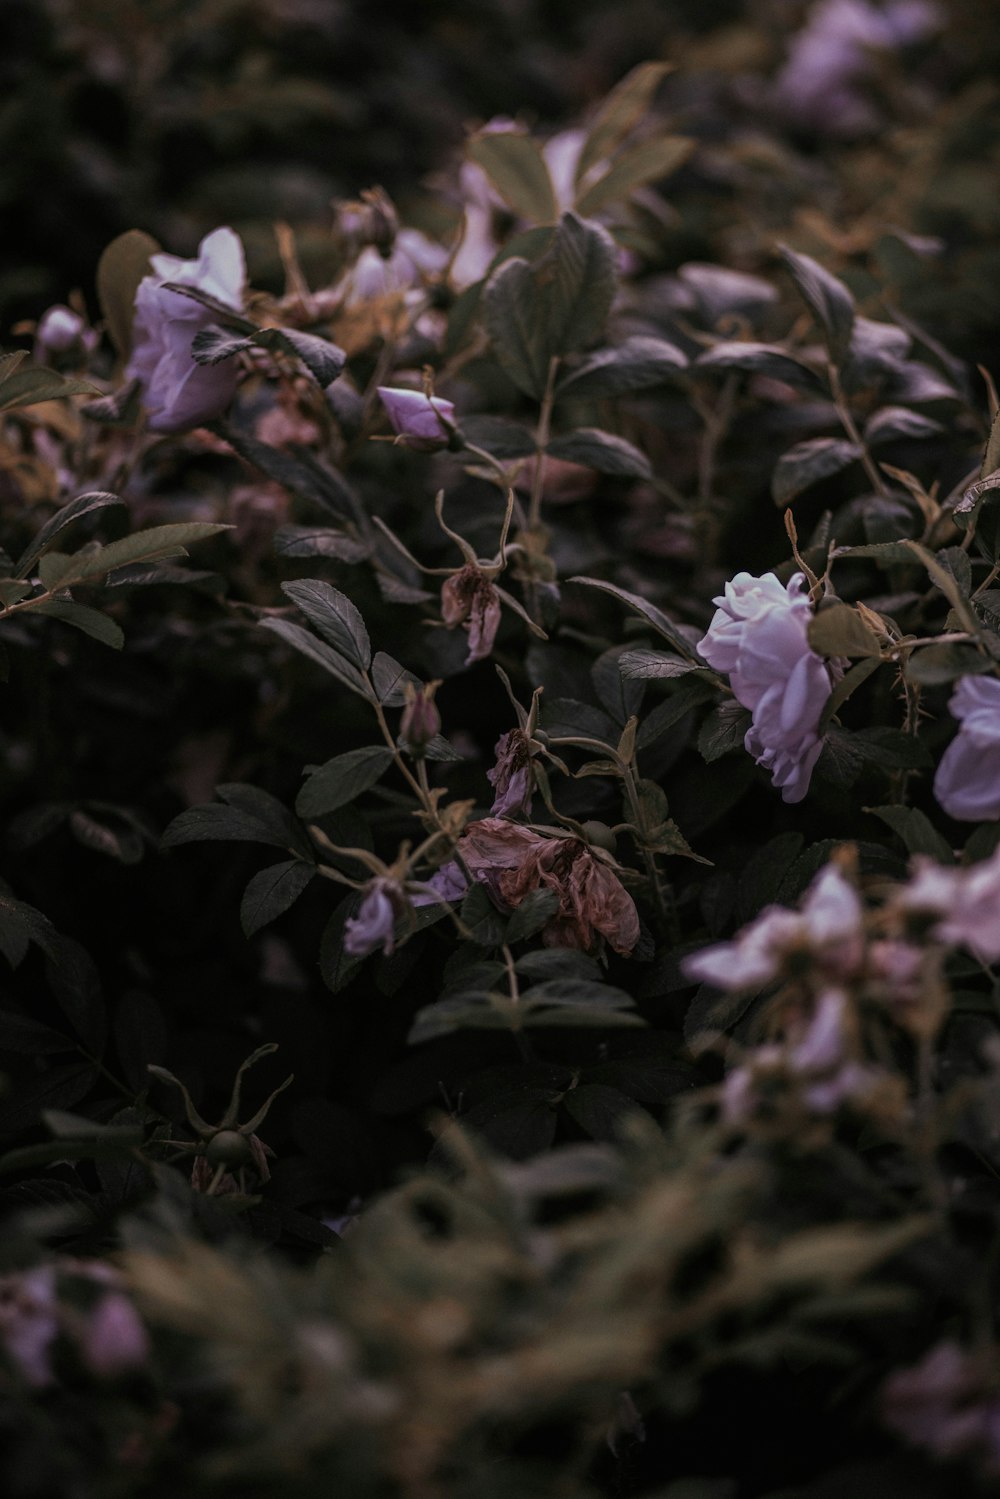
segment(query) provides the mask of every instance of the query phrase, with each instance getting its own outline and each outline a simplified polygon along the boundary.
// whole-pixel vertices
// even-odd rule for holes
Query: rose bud
[[[440,683],[436,681],[425,685],[418,693],[411,682],[406,684],[407,701],[401,717],[400,736],[407,750],[413,758],[422,758],[426,747],[441,730],[441,717],[434,701],[434,695]]]
[[[395,388],[379,387],[378,392],[399,442],[418,451],[436,451],[448,446],[454,429],[454,406],[452,402],[417,391]]]

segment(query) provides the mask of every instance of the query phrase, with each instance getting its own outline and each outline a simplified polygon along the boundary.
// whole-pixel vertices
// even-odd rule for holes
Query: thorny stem
[[[831,361],[828,365],[828,372],[832,394],[839,419],[849,439],[859,450],[861,461],[876,492],[883,497],[888,496],[889,491],[884,479],[874,461],[868,448],[855,423],[843,392],[837,367]]]

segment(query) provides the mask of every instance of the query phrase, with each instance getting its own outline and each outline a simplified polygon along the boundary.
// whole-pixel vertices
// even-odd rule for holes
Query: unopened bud
[[[414,759],[422,758],[426,747],[441,732],[441,717],[433,698],[440,683],[435,680],[417,691],[410,682],[406,686],[407,700],[401,717],[400,736],[407,750]]]
[[[455,426],[454,422],[455,410],[453,403],[442,398],[430,396],[423,392],[398,388],[379,387],[378,392],[398,441],[414,450],[431,452],[446,448],[451,441]]]

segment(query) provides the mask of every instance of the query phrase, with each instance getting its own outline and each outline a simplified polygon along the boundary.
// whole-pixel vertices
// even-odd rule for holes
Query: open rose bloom
[[[198,301],[166,289],[165,282],[186,285],[206,293],[235,312],[242,311],[246,278],[243,244],[233,230],[221,227],[202,240],[196,260],[185,260],[163,252],[151,256],[152,274],[143,278],[136,294],[132,355],[125,371],[127,378],[140,380],[150,431],[172,433],[187,431],[220,416],[232,401],[239,372],[233,359],[210,365],[197,363],[190,350],[195,336],[216,321],[216,316]]]
[[[736,700],[752,713],[752,723],[745,736],[745,747],[768,772],[786,804],[803,800],[823,745],[818,726],[833,683],[828,665],[809,647],[807,631],[812,612],[803,575],[797,572],[785,587],[771,572],[759,578],[740,572],[726,585],[724,594],[714,600],[718,609],[697,649],[714,669],[728,674]]]

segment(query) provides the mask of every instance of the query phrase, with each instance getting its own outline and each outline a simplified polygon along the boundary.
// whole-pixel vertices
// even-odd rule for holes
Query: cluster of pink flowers
[[[0,1347],[20,1379],[33,1388],[43,1388],[56,1383],[54,1356],[59,1335],[67,1336],[85,1367],[98,1377],[113,1377],[145,1365],[150,1353],[149,1336],[115,1269],[101,1262],[69,1260],[59,1265],[50,1263],[0,1276]],[[60,1277],[76,1278],[101,1288],[90,1310],[79,1310],[60,1295]]]
[[[772,572],[758,578],[742,571],[726,584],[724,594],[713,600],[718,609],[697,649],[712,668],[728,674],[735,698],[753,715],[744,746],[771,775],[785,802],[794,804],[804,798],[823,745],[818,726],[833,683],[829,666],[808,644],[807,630],[812,613],[804,576],[797,572],[784,587]]]
[[[990,858],[966,867],[948,867],[939,865],[924,856],[913,860],[914,877],[896,896],[896,905],[904,913],[933,919],[932,936],[945,945],[965,947],[984,963],[994,963],[1000,960],[1000,848]]]

